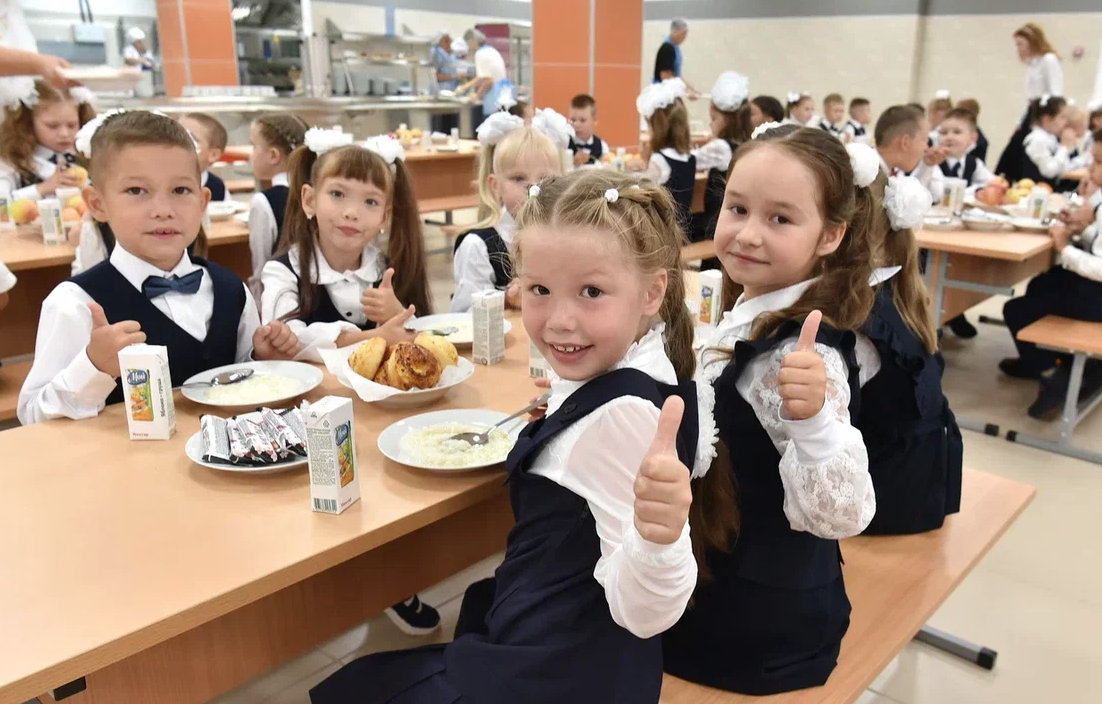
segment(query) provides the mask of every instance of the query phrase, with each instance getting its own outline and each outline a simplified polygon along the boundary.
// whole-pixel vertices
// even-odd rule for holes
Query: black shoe
[[[1012,377],[1021,379],[1036,380],[1040,379],[1042,375],[1040,371],[1023,363],[1020,358],[1005,358],[999,362],[999,369],[1005,374]]]
[[[966,318],[963,314],[947,322],[948,326],[958,338],[969,339],[976,337],[978,331]]]
[[[1041,379],[1040,390],[1037,398],[1027,411],[1028,415],[1033,418],[1043,420],[1051,419],[1064,404],[1070,382],[1070,371],[1060,365],[1050,377]]]
[[[415,636],[422,636],[432,634],[440,625],[440,615],[436,609],[421,602],[418,596],[414,596],[385,610],[385,613],[398,628],[408,635]]]

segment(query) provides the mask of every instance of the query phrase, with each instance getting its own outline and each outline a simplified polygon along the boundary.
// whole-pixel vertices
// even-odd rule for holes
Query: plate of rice
[[[389,426],[379,435],[377,443],[381,452],[391,460],[412,467],[440,472],[457,472],[491,467],[503,463],[525,424],[524,419],[517,419],[512,423],[492,431],[488,445],[472,446],[464,441],[450,440],[451,436],[463,432],[482,432],[507,417],[507,413],[478,409],[450,409],[420,414],[404,419]]]
[[[187,379],[185,383],[206,381],[223,372],[249,368],[253,369],[253,375],[237,383],[221,386],[181,388],[181,393],[187,399],[206,405],[224,407],[264,406],[296,398],[312,390],[322,383],[324,375],[321,369],[311,364],[292,361],[251,361],[242,363],[216,367],[197,374]]]

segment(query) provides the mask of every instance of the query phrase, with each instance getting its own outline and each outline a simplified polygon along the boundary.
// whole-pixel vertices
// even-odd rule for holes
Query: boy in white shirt
[[[575,167],[589,165],[600,164],[604,155],[610,153],[608,143],[593,133],[598,122],[597,117],[597,105],[595,100],[592,96],[585,94],[579,94],[572,98],[569,113],[569,121],[575,132],[574,136],[570,138],[569,149],[573,154]]]
[[[872,146],[872,133],[869,128],[871,120],[871,104],[868,99],[861,97],[855,97],[850,101],[849,110],[850,117],[843,128],[843,133],[848,136],[842,141],[861,143]]]
[[[931,202],[936,203],[941,200],[944,190],[943,176],[936,155],[927,153],[928,123],[920,111],[908,105],[899,105],[888,108],[878,119],[875,130],[875,142],[883,164],[889,175],[912,175],[931,193]]]
[[[987,184],[994,177],[972,148],[978,137],[974,114],[969,111],[957,107],[945,114],[938,129],[939,135],[939,145],[947,151],[947,157],[940,165],[941,173],[947,178],[961,178],[965,180],[969,190],[975,190]]]

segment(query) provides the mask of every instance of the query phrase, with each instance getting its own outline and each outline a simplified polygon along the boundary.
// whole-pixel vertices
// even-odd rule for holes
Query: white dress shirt
[[[337,338],[344,332],[358,332],[368,320],[362,309],[361,295],[363,291],[374,287],[387,267],[385,256],[373,243],[364,246],[359,269],[339,272],[332,268],[319,247],[315,245],[314,255],[317,266],[317,284],[324,287],[337,310],[346,321],[306,323],[296,319],[285,321],[303,345],[303,350],[295,359],[323,362],[318,350],[335,348]],[[274,260],[268,261],[262,269],[261,321],[265,324],[290,314],[299,307],[299,278],[309,278],[301,271],[299,249],[293,248],[288,255],[294,273],[281,263]]]
[[[68,281],[58,284],[43,302],[36,339],[34,362],[19,395],[17,415],[23,425],[60,417],[79,419],[94,417],[104,408],[106,398],[115,389],[116,379],[98,370],[87,356],[87,347],[91,339],[92,319],[88,304],[94,300],[77,284]],[[139,290],[148,276],[184,276],[200,268],[204,273],[198,293],[188,295],[173,290],[150,301],[184,331],[202,342],[206,338],[214,307],[213,281],[206,270],[193,263],[185,251],[177,265],[170,271],[163,271],[126,251],[117,243],[110,258],[111,263],[130,284]],[[246,301],[238,324],[236,363],[251,359],[253,334],[260,324],[254,300],[246,288]]]
[[[593,153],[591,148],[597,138],[596,135],[592,135],[585,141],[575,138],[574,145],[582,150],[587,150]],[[612,151],[605,140],[601,139],[602,155],[612,153]]]
[[[80,238],[71,267],[71,275],[76,275],[91,268],[107,258],[106,246],[97,223],[91,217],[89,213],[82,217],[81,224]]]
[[[1053,53],[1048,53],[1042,56],[1034,56],[1029,62],[1026,74],[1026,99],[1027,103],[1046,94],[1053,96],[1064,96],[1064,80],[1062,67],[1059,58]]]
[[[647,178],[660,185],[664,185],[670,178],[672,171],[667,161],[658,154],[652,154],[649,161],[648,167],[644,173]],[[672,159],[683,162],[687,162],[692,155],[688,153],[683,154],[678,152],[672,148],[665,148],[660,150],[660,154],[670,157]]]
[[[0,293],[5,293],[11,290],[17,283],[17,279],[14,274],[10,271],[4,263],[0,261]]]
[[[249,246],[251,254],[253,276],[258,279],[265,264],[271,257],[280,233],[278,229],[276,217],[268,200],[261,191],[252,196],[249,218]],[[271,180],[272,186],[289,186],[288,174],[284,172],[274,175]]]
[[[665,631],[680,619],[696,584],[697,571],[687,522],[678,540],[668,546],[647,542],[634,526],[634,482],[657,429],[660,410],[650,402],[633,396],[623,396],[603,405],[553,438],[532,464],[529,472],[549,479],[585,499],[594,518],[602,552],[594,571],[594,578],[602,585],[614,622],[642,639]],[[660,383],[677,384],[675,371],[665,352],[661,324],[645,334],[612,369],[631,368],[643,371]],[[552,374],[548,415],[554,413],[572,393],[587,383],[561,380]],[[711,407],[697,410],[711,422]]]
[[[207,187],[207,182],[210,175],[208,171],[203,171],[201,174],[201,187]],[[225,189],[224,196],[222,200],[226,202],[232,201],[233,199],[228,187]]]
[[[1096,281],[1102,281],[1102,190],[1096,190],[1087,202],[1095,211],[1095,220],[1079,235],[1079,246],[1069,244],[1059,255],[1058,259],[1061,266],[1086,278]]]
[[[1088,131],[1080,140],[1074,151],[1075,155],[1070,157],[1068,170],[1072,170],[1090,167],[1093,163],[1093,158],[1091,152],[1094,143],[1092,134]]]
[[[37,189],[37,184],[33,184],[24,186],[22,176],[15,166],[5,161],[0,161],[0,192],[10,192],[12,199],[27,199],[38,200],[43,197]],[[59,153],[38,144],[31,155],[31,168],[40,180],[44,181],[52,176],[57,169],[57,165],[50,160]]]
[[[816,350],[823,359],[827,373],[827,392],[823,408],[814,416],[805,420],[789,420],[784,417],[777,379],[783,357],[796,345],[797,337],[790,337],[767,354],[755,357],[736,382],[736,390],[749,404],[781,455],[779,470],[785,495],[783,509],[792,529],[829,539],[839,539],[861,534],[875,514],[875,496],[868,468],[868,457],[861,432],[851,424],[848,408],[850,394],[847,365],[837,349],[816,343]],[[736,341],[750,339],[752,326],[758,315],[791,307],[812,283],[813,279],[747,300],[740,296],[732,310],[726,313],[702,352],[698,376],[709,384],[719,377],[730,358],[710,348],[733,349]],[[871,342],[858,332],[857,354],[862,385],[879,370],[879,359]],[[889,277],[891,268],[877,271],[872,280],[879,282]],[[733,451],[737,452],[737,439],[730,439]]]
[[[484,44],[475,52],[474,61],[476,76],[480,78],[490,78],[495,84],[507,77],[507,73],[503,57],[497,49],[488,44]]]
[[[449,308],[449,312],[466,312],[471,309],[473,293],[496,290],[494,273],[486,244],[481,238],[475,235],[467,235],[454,254],[453,267],[456,290]],[[502,207],[501,218],[494,228],[507,247],[511,248],[515,233],[516,226],[515,221],[506,208]]]
[[[932,203],[936,204],[941,202],[944,194],[944,176],[939,165],[930,166],[924,160],[920,160],[919,164],[909,175],[913,177],[921,183],[931,194]]]
[[[976,158],[976,167],[968,184],[967,187],[971,189],[975,189],[986,185],[994,176],[986,166],[982,159]],[[964,158],[960,159],[952,156],[947,156],[945,162],[946,168],[953,169],[958,164],[960,164],[960,173],[959,178],[963,178],[967,153]],[[943,174],[943,178],[951,178]]]
[[[725,139],[713,139],[692,152],[696,159],[696,171],[708,171],[713,168],[719,169],[723,171],[727,170],[733,155],[730,145]]]
[[[1058,137],[1035,124],[1024,140],[1024,149],[1026,154],[1037,167],[1043,177],[1050,179],[1057,178],[1063,173],[1069,169],[1070,159],[1068,149],[1059,143]]]
[[[846,123],[843,128],[843,134],[849,136],[849,141],[855,143],[860,143],[872,146],[873,142],[873,135],[872,131],[868,125],[864,125],[851,118]],[[856,131],[860,127],[865,129],[865,135],[857,136]]]

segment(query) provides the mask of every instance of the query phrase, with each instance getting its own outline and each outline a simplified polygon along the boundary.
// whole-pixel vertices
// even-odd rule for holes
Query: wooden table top
[[[426,150],[421,145],[405,147],[406,161],[425,161],[434,159],[445,160],[460,158],[469,158],[477,154],[481,150],[478,140],[460,139],[458,151]],[[236,145],[227,147],[223,153],[230,157],[239,160],[251,158],[252,150],[252,145]]]
[[[1037,491],[1032,486],[979,471],[964,469],[960,512],[947,518],[943,529],[918,535],[885,537],[856,537],[842,542],[846,589],[853,606],[851,624],[843,640],[838,666],[825,686],[765,697],[742,696],[688,684],[667,675],[661,701],[666,704],[849,704],[856,701],[879,674],[904,647],[1028,505]]]
[[[1049,348],[1073,352],[1080,351],[1096,357],[1102,356],[1102,323],[1089,322],[1056,316],[1047,316],[1021,329],[1016,337],[1020,340],[1030,342]]]
[[[29,270],[70,264],[74,260],[76,247],[68,242],[56,245],[48,245],[43,242],[40,224],[20,225],[15,231],[0,232],[0,260],[13,271]],[[208,240],[211,246],[248,242],[248,225],[233,218],[226,220],[212,223],[208,236]]]
[[[1034,234],[1018,232],[984,232],[965,230],[950,232],[942,232],[927,230],[921,230],[915,233],[917,242],[921,248],[942,252],[965,254],[994,259],[1021,262],[1052,249],[1052,239],[1046,234]]]
[[[0,541],[0,563],[10,569],[0,584],[0,632],[20,637],[0,639],[0,701],[22,701],[163,641],[501,492],[504,475],[498,470],[443,475],[404,467],[384,458],[376,446],[377,435],[392,422],[417,413],[448,408],[481,408],[513,412],[538,393],[527,381],[528,345],[518,316],[507,339],[507,360],[491,367],[476,365],[474,376],[437,405],[405,412],[387,410],[356,400],[354,413],[362,499],[339,516],[311,512],[306,469],[276,475],[253,477],[211,470],[191,463],[184,453],[185,441],[199,429],[199,414],[219,410],[197,405],[176,394],[177,432],[170,441],[129,441],[123,406],[114,405],[92,420],[52,421],[0,432],[0,454],[8,471],[0,472],[0,534],[21,538]],[[306,397],[313,400],[325,395],[353,396],[328,373],[322,385]]]

